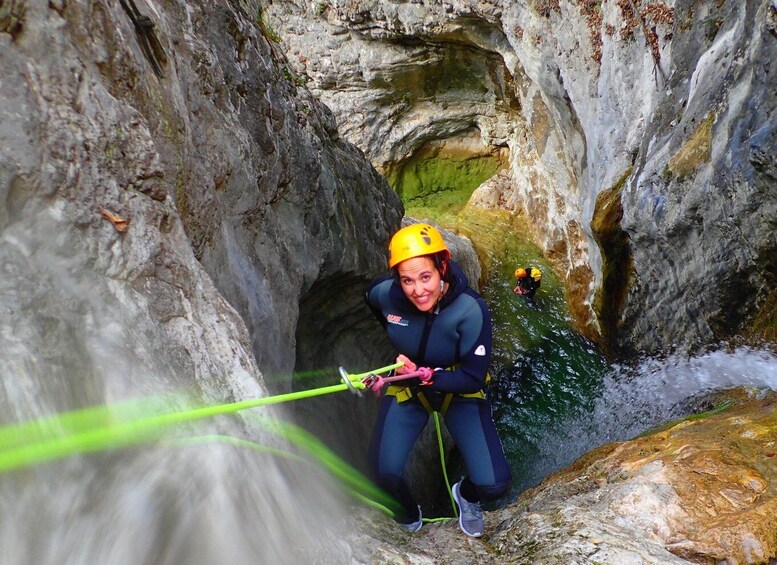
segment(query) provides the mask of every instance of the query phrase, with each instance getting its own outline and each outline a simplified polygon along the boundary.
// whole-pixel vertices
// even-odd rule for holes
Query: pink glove
[[[404,363],[403,367],[396,368],[395,373],[399,375],[402,375],[416,371],[416,364],[403,354],[399,354],[396,359],[396,363]]]

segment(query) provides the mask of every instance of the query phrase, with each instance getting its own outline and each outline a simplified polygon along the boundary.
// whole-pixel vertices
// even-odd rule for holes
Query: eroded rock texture
[[[393,2],[362,0],[303,2],[274,0],[267,9],[298,72],[310,78],[310,87],[333,109],[344,135],[361,147],[379,169],[391,175],[440,140],[472,140],[474,131],[482,145],[508,149],[510,182],[499,191],[493,183],[476,192],[478,205],[499,206],[531,217],[535,239],[566,278],[571,310],[582,330],[614,351],[659,350],[678,345],[701,345],[743,333],[773,337],[777,200],[772,62],[777,54],[773,3],[762,0],[732,1],[502,1],[468,0]],[[605,212],[600,195],[609,191],[616,214]]]
[[[386,360],[379,329],[360,303],[363,283],[384,269],[387,235],[400,224],[400,201],[357,149],[339,137],[333,116],[303,88],[256,2],[136,2],[153,27],[135,28],[119,1],[0,2],[0,358],[2,422],[178,390],[209,404],[265,396],[269,386],[288,388],[290,370],[375,367]],[[320,35],[321,43],[343,35],[365,42],[350,56],[378,57],[384,38],[397,49],[396,64],[430,105],[407,124],[399,101],[364,119],[375,138],[399,136],[388,145],[363,143],[364,152],[387,172],[419,151],[510,153],[510,163],[481,200],[537,216],[538,238],[571,280],[583,324],[597,331],[590,305],[595,273],[605,276],[588,226],[595,215],[598,246],[630,256],[632,282],[619,289],[624,303],[609,313],[618,338],[645,347],[686,331],[692,340],[716,333],[712,306],[731,298],[727,277],[739,277],[742,300],[730,300],[734,327],[746,323],[773,280],[773,120],[768,82],[774,37],[774,3],[677,3],[672,24],[656,22],[663,69],[673,87],[653,89],[653,54],[637,36],[624,36],[626,3],[603,3],[603,23],[588,9],[562,1],[536,3],[318,4],[309,10],[336,33]],[[9,517],[0,528],[4,559],[11,563],[262,562],[533,562],[620,562],[638,555],[645,562],[727,558],[756,562],[774,554],[773,511],[774,402],[768,396],[732,412],[683,423],[633,443],[605,447],[488,519],[488,539],[477,541],[462,537],[455,522],[428,526],[414,538],[371,510],[342,517],[324,478],[244,448],[156,445],[75,457],[0,477],[0,491]],[[367,420],[347,403],[323,413],[320,435],[335,434],[357,453],[370,427],[339,424]],[[259,425],[248,417],[188,431],[257,438]],[[694,327],[650,298],[690,290]],[[719,295],[709,293],[715,278],[693,266],[694,260],[708,267],[720,251]],[[419,67],[438,48],[434,81]],[[703,196],[704,187],[729,190],[730,199]],[[667,267],[653,259],[671,251],[681,258]],[[588,27],[601,25],[601,59]],[[636,335],[650,319],[661,323],[654,334]],[[348,99],[355,120],[365,91]],[[445,123],[443,102],[459,118]],[[721,209],[734,210],[722,232]],[[349,136],[367,130],[344,123]],[[689,46],[673,56],[680,36]],[[622,51],[632,66],[615,61]],[[473,251],[464,241],[456,254]]]

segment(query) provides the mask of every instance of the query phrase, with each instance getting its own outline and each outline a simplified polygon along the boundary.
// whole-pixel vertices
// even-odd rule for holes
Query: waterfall
[[[713,392],[739,387],[752,388],[755,394],[760,390],[777,390],[777,356],[771,350],[742,347],[731,351],[720,349],[693,356],[671,355],[663,359],[644,359],[632,367],[616,366],[603,379],[600,396],[596,399],[591,425],[587,429],[588,444],[597,444],[628,439],[652,427],[688,414],[690,409],[689,402]]]
[[[520,381],[513,401],[517,406],[498,406],[502,412],[501,427],[512,430],[508,435],[512,440],[507,447],[512,464],[518,475],[515,493],[537,484],[546,476],[571,464],[576,458],[597,447],[611,442],[628,440],[654,427],[699,411],[714,408],[704,399],[711,393],[737,387],[746,387],[756,394],[765,390],[777,390],[777,356],[772,350],[743,347],[729,351],[722,349],[691,356],[673,355],[663,358],[645,358],[634,365],[614,365],[603,371],[594,382],[578,379],[572,382],[585,385],[577,388],[568,381],[563,389],[569,396],[561,403],[557,374],[529,382]]]
[[[86,453],[77,452],[0,473],[0,498],[3,508],[0,533],[3,564],[120,564],[306,563],[347,561],[351,548],[339,539],[344,529],[343,501],[331,478],[310,458],[304,458],[256,418],[284,415],[261,408],[238,416],[225,416],[174,427],[128,445]],[[110,265],[96,264],[78,230],[60,221],[55,204],[6,228],[0,235],[0,414],[0,462],[19,445],[33,444],[54,434],[105,432],[129,409],[142,417],[153,414],[150,396],[166,395],[168,410],[233,401],[265,394],[234,338],[212,331],[210,315],[224,327],[233,321],[214,306],[214,294],[199,294],[202,281],[185,298],[198,302],[194,316],[181,312],[166,326],[154,314],[167,304],[149,304],[141,278],[133,285],[126,273],[117,273],[122,264],[120,242],[105,256]],[[189,281],[198,276],[194,259],[182,257],[176,268],[190,269]],[[51,416],[76,409],[82,410],[52,422]],[[12,427],[31,420],[30,427]],[[264,446],[282,450],[270,453]]]

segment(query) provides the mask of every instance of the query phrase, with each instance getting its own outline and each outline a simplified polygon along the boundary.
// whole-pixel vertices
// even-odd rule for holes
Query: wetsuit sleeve
[[[453,370],[435,371],[433,384],[428,389],[459,394],[475,393],[485,387],[487,373],[492,351],[492,322],[490,313],[486,304],[482,298],[478,298],[477,302],[478,308],[473,308],[469,315],[476,318],[467,320],[463,323],[469,323],[469,327],[481,328],[479,334],[468,351],[461,353],[459,365]]]

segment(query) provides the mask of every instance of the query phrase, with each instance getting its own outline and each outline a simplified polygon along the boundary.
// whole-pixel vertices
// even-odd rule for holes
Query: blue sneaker
[[[468,536],[477,538],[481,537],[484,531],[484,521],[482,512],[479,501],[475,503],[467,501],[461,494],[460,491],[461,480],[452,486],[452,493],[459,510],[459,521],[460,529]]]
[[[420,504],[418,507],[418,518],[416,521],[409,523],[398,523],[402,528],[414,533],[419,531],[422,527],[423,523],[422,518],[422,514]]]

